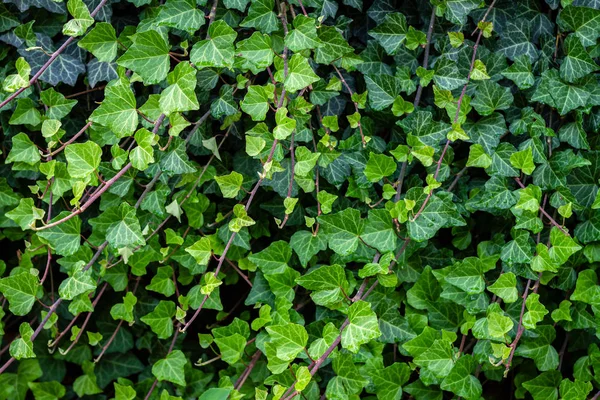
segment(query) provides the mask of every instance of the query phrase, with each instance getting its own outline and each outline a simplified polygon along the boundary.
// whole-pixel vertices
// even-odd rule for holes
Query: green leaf
[[[364,170],[364,174],[370,182],[377,182],[386,177],[390,176],[396,171],[397,165],[393,158],[391,157],[380,154],[376,154],[371,152],[367,163]]]
[[[374,339],[378,338],[381,334],[379,328],[376,314],[372,311],[369,303],[359,300],[352,304],[348,310],[348,316],[349,324],[342,332],[341,343],[343,347],[351,352],[356,353],[362,344],[365,344]]]
[[[218,184],[221,191],[224,197],[229,198],[235,198],[242,186],[243,180],[243,176],[237,172],[233,171],[230,174],[222,176],[216,176],[214,179]]]
[[[35,226],[35,222],[42,219],[45,213],[44,211],[34,206],[33,199],[29,198],[22,198],[19,200],[19,204],[16,208],[5,214],[8,218],[12,220],[20,226],[24,230],[30,229]]]
[[[376,39],[389,55],[394,55],[401,46],[405,39],[408,31],[408,28],[405,16],[400,13],[391,13],[386,15],[384,22],[380,24],[375,28],[369,31],[369,35]]]
[[[264,33],[268,34],[279,29],[279,23],[276,15],[273,11],[274,5],[274,0],[253,0],[249,9],[247,17],[240,23],[240,26],[248,28],[255,28]]]
[[[245,112],[250,115],[253,121],[262,121],[264,120],[269,109],[269,101],[274,99],[274,88],[270,83],[266,86],[249,86],[248,91],[240,105],[241,109]]]
[[[282,360],[287,361],[292,361],[305,348],[308,341],[308,335],[305,328],[297,324],[289,323],[284,325],[273,325],[266,327],[268,333],[272,344],[277,348],[277,357]]]
[[[94,27],[86,36],[77,42],[78,46],[90,52],[101,62],[110,62],[114,60],[117,54],[117,50],[118,44],[115,30],[110,23],[98,22]]]
[[[277,241],[271,243],[267,248],[255,254],[250,255],[248,258],[251,262],[258,266],[264,274],[275,274],[284,272],[285,268],[287,267],[292,255],[292,250],[288,243],[284,241]]]
[[[233,44],[238,34],[224,21],[220,20],[210,25],[208,32],[209,39],[200,41],[194,45],[190,54],[190,60],[197,68],[201,69],[207,67],[223,67],[232,68],[234,60],[234,49]]]
[[[322,45],[315,50],[315,62],[319,64],[329,64],[355,50],[353,49],[344,38],[337,28],[331,26],[321,25],[318,30],[318,36]]]
[[[562,377],[559,371],[549,371],[541,374],[534,379],[523,382],[523,386],[532,396],[534,400],[540,400],[545,399],[550,400],[554,400],[558,399],[558,387]]]
[[[196,3],[192,0],[168,0],[161,9],[156,19],[159,26],[164,26],[178,29],[192,34],[205,24],[205,19],[203,13],[196,7]]]
[[[36,145],[31,140],[27,134],[23,133],[19,133],[12,138],[12,147],[6,159],[6,163],[10,163],[21,162],[30,165],[34,165],[39,162],[41,158],[40,153]]]
[[[19,328],[20,337],[15,339],[10,343],[9,352],[11,356],[17,360],[32,358],[36,357],[31,339],[34,332],[30,325],[26,322],[22,322]]]
[[[125,79],[113,81],[113,83],[105,88],[105,97],[101,105],[92,112],[89,119],[94,122],[107,127],[120,136],[131,136],[137,128],[138,122],[135,97],[129,86],[129,82]]]
[[[471,102],[471,106],[473,106],[479,114],[484,116],[489,115],[499,110],[504,110],[513,104],[513,97],[509,88],[505,88],[494,82],[487,80],[480,82],[477,86],[477,90],[474,98]]]
[[[581,42],[573,33],[565,39],[564,46],[566,55],[563,62],[560,67],[560,72],[561,78],[568,82],[572,83],[581,78],[597,70],[598,66],[590,56]]]
[[[39,286],[39,281],[37,277],[28,272],[23,272],[0,279],[0,291],[8,301],[9,305],[9,310],[15,315],[20,316],[25,315],[30,312],[37,297]]]
[[[582,247],[575,242],[568,234],[566,234],[559,229],[554,226],[551,231],[550,237],[550,241],[552,245],[549,251],[549,254],[553,261],[559,264],[564,264],[568,260],[570,256],[578,252]]]
[[[347,208],[337,213],[329,215],[323,215],[317,218],[326,234],[329,246],[332,250],[341,255],[349,255],[357,249],[359,242],[359,237],[362,233],[364,228],[364,222],[360,217],[360,213],[357,209]]]
[[[294,54],[289,61],[288,74],[285,79],[284,84],[285,89],[292,93],[302,89],[316,82],[320,79],[313,71],[306,58],[299,54]]]
[[[192,110],[196,110],[200,107],[194,90],[196,86],[196,70],[188,62],[182,62],[177,65],[173,71],[168,74],[167,81],[169,85],[161,94],[159,105],[161,110],[164,114],[169,115],[174,112],[183,112]]]
[[[501,298],[504,302],[509,303],[515,303],[518,299],[518,292],[516,286],[516,277],[512,272],[508,272],[501,275],[494,283],[495,284],[489,286],[488,290],[496,295]]]
[[[63,34],[76,37],[83,35],[90,26],[94,23],[94,19],[90,15],[88,8],[82,0],[68,0],[67,4],[68,12],[74,17],[64,25],[62,30]]]
[[[464,355],[459,358],[449,374],[445,377],[440,386],[444,390],[450,391],[457,395],[467,399],[479,399],[482,393],[482,386],[479,380],[475,376],[471,375],[475,368],[476,364],[475,360],[469,355]]]
[[[317,35],[316,24],[315,19],[299,14],[294,18],[293,23],[294,29],[291,29],[285,38],[285,45],[294,53],[309,49],[314,49],[320,46],[321,42]]]
[[[186,381],[184,373],[184,367],[187,361],[185,355],[179,350],[174,350],[166,356],[166,357],[155,362],[152,368],[152,374],[160,381],[166,381],[174,383],[177,385],[184,386],[186,385]]]
[[[163,81],[167,76],[169,69],[169,56],[168,54],[170,49],[168,44],[160,33],[154,30],[140,32],[131,36],[132,44],[124,54],[117,59],[117,64],[126,68],[130,69],[140,76],[146,84],[154,84]]]
[[[96,289],[96,283],[92,276],[92,270],[83,271],[83,269],[78,269],[70,276],[67,279],[63,280],[59,288],[59,293],[60,297],[66,300],[73,300],[77,296],[86,293],[88,293]]]
[[[165,301],[161,300],[151,312],[140,318],[140,320],[151,327],[152,331],[156,334],[159,339],[165,339],[171,337],[174,328],[172,319],[175,314],[175,304],[171,301]]]
[[[102,150],[99,145],[91,141],[86,141],[88,142],[68,145],[65,149],[65,156],[67,160],[67,169],[71,178],[87,178],[95,172],[100,165]]]

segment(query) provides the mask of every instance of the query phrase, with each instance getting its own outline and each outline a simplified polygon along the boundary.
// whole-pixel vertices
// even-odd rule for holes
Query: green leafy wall
[[[198,399],[416,399],[491,399],[576,400],[597,399],[600,393],[600,288],[596,271],[600,261],[600,90],[597,60],[600,56],[600,0],[136,0],[4,0],[0,5],[0,249],[0,399]]]

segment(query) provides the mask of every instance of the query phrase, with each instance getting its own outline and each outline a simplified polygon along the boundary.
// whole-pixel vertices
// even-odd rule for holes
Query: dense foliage
[[[0,398],[194,399],[402,399],[597,399],[600,387],[600,287],[596,270],[600,261],[600,67],[600,0],[213,0],[67,0],[5,0],[0,6],[0,121],[2,148],[0,172],[0,295]]]

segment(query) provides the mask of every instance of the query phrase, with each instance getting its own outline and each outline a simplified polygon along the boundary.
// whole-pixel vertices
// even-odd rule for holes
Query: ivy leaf
[[[91,274],[92,270],[83,271],[83,269],[79,269],[62,282],[59,288],[59,293],[60,297],[66,300],[73,300],[77,296],[81,294],[88,293],[96,288],[96,283]]]
[[[529,88],[534,85],[534,76],[532,72],[532,67],[528,57],[526,55],[522,55],[515,58],[513,64],[508,68],[501,72],[503,76],[513,81],[520,89],[524,90]]]
[[[526,306],[528,311],[523,315],[523,326],[527,329],[535,329],[537,323],[541,322],[546,314],[548,314],[548,310],[540,303],[539,298],[539,294],[535,293],[532,293],[528,295],[526,302]]]
[[[296,324],[291,323],[284,325],[273,325],[266,327],[266,329],[271,339],[271,343],[277,348],[277,357],[282,360],[287,361],[292,361],[305,348],[308,341],[308,335],[305,328],[303,326]]]
[[[203,14],[200,10],[196,8],[196,3],[192,0],[168,0],[161,9],[156,18],[159,26],[165,26],[178,29],[192,34],[198,30],[206,22]]]
[[[331,26],[321,25],[318,30],[318,36],[322,45],[315,50],[315,62],[319,64],[329,64],[354,50],[348,43],[337,29]]]
[[[140,32],[131,36],[132,44],[124,54],[117,59],[117,64],[126,68],[130,69],[139,75],[146,84],[154,84],[163,81],[167,76],[169,69],[169,46],[163,37],[156,30],[148,30],[150,31]]]
[[[391,157],[380,154],[370,153],[368,162],[367,163],[364,172],[365,175],[370,182],[377,182],[386,177],[392,175],[396,171],[397,165],[393,158]]]
[[[243,176],[233,170],[230,174],[222,176],[215,177],[215,181],[217,182],[222,193],[224,197],[229,198],[235,198],[242,186],[243,180]]]
[[[513,104],[513,98],[509,88],[505,88],[494,82],[486,80],[478,84],[476,94],[473,100],[471,101],[471,105],[475,108],[480,115],[490,115],[498,110],[504,110]]]
[[[154,134],[145,129],[139,129],[134,136],[137,146],[130,151],[129,158],[133,167],[141,171],[146,170],[150,164],[154,162],[154,151],[153,146],[157,144],[158,139],[157,135]]]
[[[212,255],[212,248],[211,241],[207,237],[203,237],[192,245],[186,248],[185,251],[191,255],[196,261],[200,265],[207,265]]]
[[[272,274],[283,273],[286,268],[287,267],[292,255],[292,250],[289,244],[284,241],[277,241],[272,243],[265,249],[255,254],[250,255],[248,259],[259,267],[265,275]]]
[[[561,12],[558,19],[558,24],[563,31],[570,31],[574,32],[580,40],[583,46],[589,46],[594,45],[596,40],[600,35],[600,10],[586,7],[577,7],[573,5],[567,5]]]
[[[408,30],[406,19],[404,15],[400,13],[391,13],[386,15],[384,22],[380,24],[375,28],[368,32],[370,36],[374,37],[389,55],[395,55],[397,51],[402,45],[406,37]]]
[[[68,0],[67,5],[68,12],[74,17],[63,26],[63,34],[70,36],[80,36],[85,33],[88,28],[94,23],[94,19],[90,15],[88,8],[82,0]]]
[[[39,287],[39,281],[37,277],[27,272],[23,272],[0,279],[0,291],[8,301],[9,305],[9,309],[13,314],[18,316],[27,315],[31,310],[36,300]]]
[[[100,106],[93,111],[90,117],[90,120],[99,124],[107,127],[117,134],[123,137],[132,135],[137,127],[138,123],[138,117],[135,97],[129,86],[129,82],[125,79],[121,79],[112,83],[105,88],[105,98]]]
[[[263,33],[268,34],[279,29],[279,25],[277,17],[273,11],[274,5],[274,0],[253,0],[249,9],[247,17],[240,23],[240,26],[248,28],[255,28]]]
[[[38,236],[48,242],[51,247],[55,250],[57,254],[64,256],[69,256],[74,254],[80,249],[81,233],[81,222],[80,218],[76,216],[55,226],[38,232]],[[70,213],[67,211],[63,211],[54,218],[51,222],[55,222],[67,217]]]
[[[349,324],[342,332],[341,343],[343,347],[354,353],[358,352],[361,345],[367,343],[381,335],[379,328],[376,314],[372,311],[369,303],[359,300],[352,304],[348,310],[348,316]]]
[[[314,235],[308,231],[296,231],[290,239],[290,245],[299,258],[301,265],[305,267],[313,256],[314,256],[320,252],[326,250],[327,246],[327,240],[322,233]]]
[[[101,62],[110,62],[114,60],[117,54],[117,50],[118,44],[115,30],[110,23],[98,22],[94,27],[86,36],[77,42],[78,46],[90,52]]]
[[[91,141],[84,142],[86,143],[70,144],[65,149],[65,156],[67,159],[67,169],[71,178],[87,178],[95,172],[100,165],[102,150],[99,145]]]
[[[315,19],[299,14],[294,18],[293,23],[294,29],[290,30],[288,34],[285,38],[285,45],[294,53],[309,49],[314,49],[320,46],[321,42],[317,35],[316,24]]]
[[[237,44],[237,50],[241,58],[244,59],[243,68],[248,68],[254,73],[258,73],[264,70],[273,63],[274,55],[271,39],[269,35],[254,32],[248,39],[241,41]]]
[[[559,371],[548,371],[541,374],[534,379],[523,382],[523,386],[532,396],[534,400],[551,399],[557,400],[558,396],[558,387],[562,377]]]
[[[24,230],[30,229],[35,226],[35,222],[42,219],[45,213],[43,210],[36,207],[34,205],[33,199],[29,198],[22,198],[19,200],[19,204],[16,208],[5,214],[8,218],[12,220],[20,226]]]
[[[234,49],[233,44],[238,34],[224,21],[218,20],[213,23],[209,28],[208,33],[210,39],[200,41],[194,45],[190,54],[190,60],[197,68],[201,69],[207,67],[223,67],[232,68],[234,60]]]
[[[488,290],[496,295],[501,298],[504,302],[509,303],[513,303],[518,300],[518,292],[516,288],[516,276],[511,272],[501,274],[494,284],[489,286]]]
[[[299,90],[303,89],[313,83],[317,82],[320,78],[316,75],[305,57],[299,54],[294,54],[289,61],[288,74],[284,82],[284,86],[290,93],[294,93]]]
[[[362,233],[364,228],[364,222],[360,217],[360,213],[357,209],[347,208],[337,213],[329,215],[321,215],[318,219],[327,236],[329,246],[332,250],[341,255],[349,255],[357,249],[359,242],[359,237]]]
[[[440,386],[443,390],[451,391],[451,392],[466,399],[479,399],[482,393],[482,388],[481,384],[477,378],[471,374],[475,368],[475,360],[469,355],[464,355],[459,358],[450,372],[443,380]]]
[[[274,87],[270,84],[266,86],[249,86],[248,91],[240,105],[241,109],[245,112],[250,115],[253,121],[262,121],[264,120],[269,109],[269,101],[274,99]]]
[[[224,337],[216,337],[214,340],[218,347],[221,352],[221,359],[231,365],[232,365],[238,362],[243,354],[246,346],[247,339],[243,336],[237,333],[232,335]]]
[[[12,138],[12,147],[6,159],[6,163],[10,163],[21,162],[30,165],[34,165],[39,162],[41,158],[40,153],[36,145],[31,140],[27,134],[23,133],[19,133]]]
[[[188,62],[182,62],[177,65],[173,71],[168,74],[167,79],[169,85],[161,94],[159,105],[161,110],[164,114],[169,115],[174,112],[181,112],[199,109],[199,104],[194,90],[196,86],[196,71]]]
[[[566,54],[563,62],[560,67],[560,76],[566,81],[572,83],[581,78],[597,70],[598,66],[590,56],[580,41],[575,35],[571,34],[565,39],[564,46]]]
[[[160,381],[167,381],[185,387],[186,383],[184,372],[184,367],[187,361],[185,355],[179,350],[174,350],[164,358],[155,362],[152,368],[152,374]]]
[[[575,242],[570,236],[564,233],[554,226],[551,231],[550,237],[550,241],[552,245],[549,251],[549,254],[553,261],[559,264],[564,264],[568,260],[570,256],[578,252],[582,247]]]
[[[149,313],[140,318],[140,320],[151,327],[152,331],[156,334],[159,339],[165,339],[170,337],[173,333],[173,324],[172,319],[175,315],[175,303],[171,301],[167,301],[161,300],[155,308]]]

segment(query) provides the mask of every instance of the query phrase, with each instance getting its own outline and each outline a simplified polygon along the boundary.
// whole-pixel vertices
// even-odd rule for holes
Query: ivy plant
[[[380,400],[504,399],[583,400],[600,396],[600,73],[600,1],[596,0],[153,0],[4,0],[0,5],[0,243],[0,400],[84,398],[104,399],[299,400],[376,398]]]

